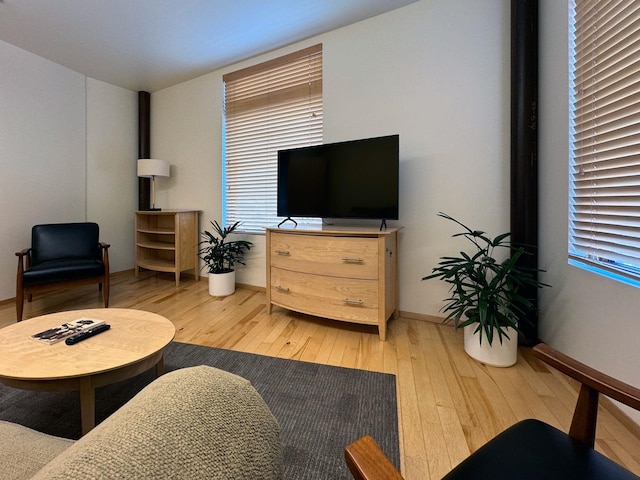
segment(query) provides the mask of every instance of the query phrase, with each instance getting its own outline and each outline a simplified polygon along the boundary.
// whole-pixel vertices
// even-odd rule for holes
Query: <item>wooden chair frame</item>
[[[31,248],[27,248],[15,253],[18,258],[18,262],[16,284],[16,309],[18,322],[22,320],[25,295],[30,303],[34,293],[43,293],[82,285],[98,283],[99,290],[103,291],[104,305],[106,309],[109,304],[109,292],[110,284],[109,261],[108,250],[110,245],[103,242],[99,242],[104,268],[104,273],[102,276],[59,282],[54,282],[40,285],[25,287],[23,284],[23,273],[30,268],[30,256]]]
[[[571,425],[568,435],[575,440],[594,448],[599,396],[601,394],[640,411],[640,389],[632,386],[600,372],[562,353],[543,343],[533,346],[533,353],[543,361],[564,374],[580,382],[581,386]],[[403,480],[401,476],[374,440],[370,436],[365,436],[348,445],[344,451],[346,463],[355,480]]]

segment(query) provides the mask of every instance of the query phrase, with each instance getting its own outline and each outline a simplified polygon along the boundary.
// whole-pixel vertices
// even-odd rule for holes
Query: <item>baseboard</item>
[[[600,395],[600,406],[605,409],[618,421],[631,431],[636,437],[640,438],[640,425],[620,408],[619,404],[604,395]]]
[[[418,313],[412,312],[400,311],[399,313],[400,317],[413,320],[423,321],[440,324],[443,323],[444,318],[436,316]]]
[[[240,283],[236,283],[236,287],[238,288],[242,288],[257,291],[264,292],[266,291],[266,287],[262,287],[253,285]]]
[[[131,269],[124,270],[116,272],[110,272],[110,278],[111,278],[127,275],[135,275],[135,271],[132,267]]]
[[[14,297],[3,300],[0,300],[0,307],[11,303],[15,303],[15,297]]]

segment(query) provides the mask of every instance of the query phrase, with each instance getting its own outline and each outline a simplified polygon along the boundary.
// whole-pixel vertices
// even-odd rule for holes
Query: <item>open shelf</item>
[[[140,268],[163,272],[174,272],[177,286],[179,285],[181,271],[193,270],[196,280],[200,279],[199,274],[197,250],[198,240],[198,210],[163,210],[161,211],[136,211],[136,263],[135,272],[137,277]]]

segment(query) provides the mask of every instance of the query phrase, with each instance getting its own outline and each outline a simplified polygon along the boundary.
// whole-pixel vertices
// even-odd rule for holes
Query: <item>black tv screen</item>
[[[399,185],[399,135],[386,136],[284,150],[278,151],[277,216],[282,217],[308,217],[397,220],[399,213],[398,201]]]

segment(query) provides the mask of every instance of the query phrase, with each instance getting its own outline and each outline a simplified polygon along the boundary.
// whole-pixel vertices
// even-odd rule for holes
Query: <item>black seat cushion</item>
[[[474,453],[443,478],[447,480],[476,479],[497,480],[501,479],[518,480],[534,480],[557,479],[568,480],[613,479],[620,480],[640,478],[596,451],[572,439],[565,433],[541,421],[531,419],[519,422],[503,432]]]
[[[23,287],[29,287],[51,283],[85,279],[97,277],[104,274],[104,266],[102,262],[94,259],[70,259],[53,260],[40,263],[23,272]]]

